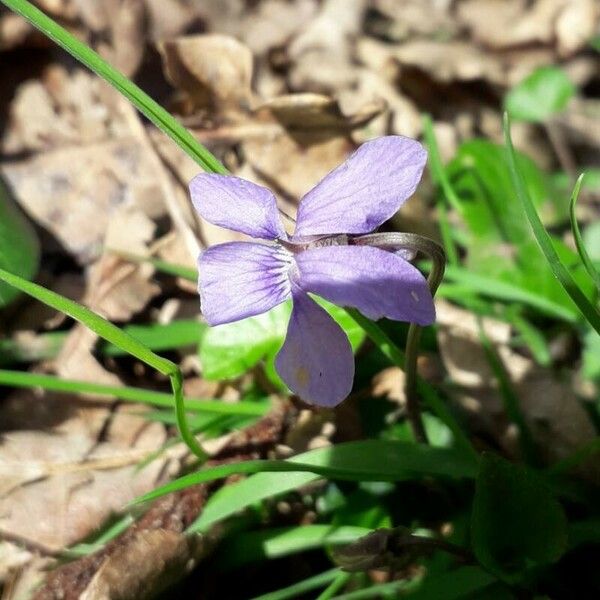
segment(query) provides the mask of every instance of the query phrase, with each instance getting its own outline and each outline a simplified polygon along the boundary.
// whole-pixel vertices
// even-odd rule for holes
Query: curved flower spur
[[[423,325],[431,324],[436,318],[431,291],[423,275],[407,261],[405,251],[391,251],[376,247],[375,235],[365,236],[391,217],[414,192],[420,180],[427,157],[426,151],[417,141],[399,136],[388,136],[366,142],[341,165],[332,171],[300,200],[294,234],[289,237],[280,221],[275,197],[270,190],[237,177],[212,174],[199,174],[190,183],[192,201],[199,214],[210,223],[249,235],[259,241],[222,243],[206,249],[199,256],[199,288],[202,312],[210,325],[224,324],[265,312],[291,297],[293,306],[285,341],[276,358],[276,369],[290,390],[306,402],[332,408],[346,398],[351,391],[354,374],[354,358],[347,336],[334,320],[308,294],[315,294],[338,305],[354,308],[373,321],[383,317]]]

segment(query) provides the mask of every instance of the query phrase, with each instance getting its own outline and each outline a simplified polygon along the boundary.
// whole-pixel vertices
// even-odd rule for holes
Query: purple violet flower
[[[240,178],[215,174],[199,174],[190,183],[192,201],[199,214],[210,223],[246,234],[262,241],[222,243],[204,250],[199,257],[199,288],[202,312],[209,325],[228,323],[265,312],[292,297],[293,307],[285,341],[276,358],[276,369],[289,388],[304,401],[321,406],[333,407],[347,397],[351,390],[354,376],[354,359],[348,337],[332,318],[308,294],[313,293],[341,306],[353,307],[372,320],[386,318],[426,325],[436,320],[433,300],[424,276],[400,254],[356,243],[355,234],[367,234],[391,217],[414,192],[420,180],[427,156],[426,151],[417,141],[401,136],[388,136],[366,142],[303,197],[299,205],[294,235],[288,236],[280,220],[275,197],[270,190]]]

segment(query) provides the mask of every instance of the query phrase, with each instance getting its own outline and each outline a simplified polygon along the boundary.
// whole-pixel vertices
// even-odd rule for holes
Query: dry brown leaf
[[[146,191],[150,182],[155,181],[153,172],[138,146],[133,141],[123,140],[56,150],[23,161],[3,165],[2,171],[13,190],[16,198],[34,220],[51,231],[70,253],[83,263],[92,261],[100,254],[108,226],[121,207],[133,207],[136,186]]]
[[[383,100],[374,100],[356,107],[355,111],[350,114],[344,114],[336,100],[328,96],[307,93],[301,94],[282,95],[262,103],[255,108],[255,113],[258,118],[266,114],[272,116],[288,131],[314,129],[326,130],[337,129],[344,131],[363,126],[382,113],[386,106]]]
[[[116,110],[118,95],[100,79],[87,72],[77,69],[70,73],[62,66],[52,65],[45,69],[40,79],[26,81],[17,88],[15,100],[11,105],[11,117],[8,130],[2,138],[2,150],[9,153],[43,150],[60,146],[76,144],[90,144],[104,140],[111,136],[127,135],[127,126]]]
[[[243,144],[245,154],[249,163],[259,176],[268,182],[273,189],[291,198],[299,198],[310,189],[323,177],[342,162],[353,147],[346,137],[328,137],[321,141],[317,141],[314,134],[309,133],[292,137],[288,135],[280,135],[272,139],[258,140],[248,140]]]
[[[393,50],[392,54],[398,61],[401,67],[406,66],[418,67],[440,82],[467,81],[482,79],[494,82],[504,82],[503,67],[498,59],[485,53],[469,43],[460,41],[440,42],[429,40],[414,40],[401,45]]]
[[[236,33],[247,45],[256,57],[265,54],[271,49],[284,46],[296,33],[304,30],[317,11],[317,2],[313,0],[297,0],[293,2],[282,2],[278,0],[265,0],[257,4],[256,10],[238,22],[239,29]]]
[[[195,108],[208,108],[215,112],[245,109],[249,106],[252,96],[251,87],[253,57],[249,49],[234,38],[218,34],[207,34],[181,37],[162,42],[158,45],[163,61],[166,76],[176,88],[183,90],[188,94]]]
[[[186,564],[191,563],[191,557],[194,553],[193,548],[202,545],[199,539],[194,536],[183,536],[177,532],[158,529],[138,532],[130,542],[106,558],[85,590],[80,596],[80,600],[118,600],[151,598],[170,583],[168,576],[171,571],[184,571]]]
[[[351,62],[352,49],[351,40],[359,33],[366,4],[366,0],[325,0],[316,18],[289,44],[288,53],[293,65],[289,75],[289,84],[294,91],[299,90],[332,94],[353,84],[356,78]]]
[[[27,564],[32,559],[33,554],[22,546],[8,541],[0,541],[0,584],[4,583],[13,572]]]
[[[110,63],[119,69],[126,76],[131,77],[136,73],[142,62],[145,50],[145,39],[146,13],[144,0],[104,0],[109,16],[111,46],[105,48],[103,53]]]
[[[389,367],[379,372],[373,379],[371,392],[374,397],[384,397],[391,401],[401,405],[405,405],[406,396],[404,390],[406,380],[404,371],[398,367]]]
[[[34,27],[18,15],[8,12],[5,14],[0,14],[0,51],[5,51],[10,50],[23,44],[35,30]]]
[[[388,23],[378,23],[370,26],[371,31],[389,40],[401,41],[414,36],[427,36],[446,37],[455,33],[458,28],[457,24],[450,14],[452,0],[404,0],[400,3],[395,0],[374,0],[373,4],[375,8],[388,18]]]
[[[600,16],[598,4],[593,0],[541,0],[531,3],[524,0],[462,0],[458,5],[458,16],[469,28],[475,40],[488,46],[499,49],[538,43],[549,45],[557,40],[559,52],[564,56],[569,55],[583,47],[597,27]]]
[[[34,392],[28,390],[2,406],[3,424],[12,423],[12,430],[3,432],[0,444],[0,531],[15,539],[22,539],[52,551],[58,551],[89,534],[112,513],[121,510],[126,503],[154,486],[165,459],[156,461],[141,471],[136,470],[137,462],[160,447],[166,439],[164,428],[159,423],[149,423],[126,407],[114,413],[107,424],[108,408],[73,402],[70,398],[57,395],[36,398]],[[51,408],[62,403],[69,411],[55,413]],[[46,430],[20,430],[15,427],[42,427],[45,420]],[[36,412],[37,424],[31,421],[31,412]],[[100,432],[104,432],[103,441],[98,442]],[[46,402],[48,410],[39,412]]]

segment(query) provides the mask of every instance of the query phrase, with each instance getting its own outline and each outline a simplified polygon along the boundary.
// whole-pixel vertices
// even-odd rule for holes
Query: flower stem
[[[421,252],[431,259],[432,267],[427,280],[432,296],[434,296],[443,278],[446,260],[443,248],[434,241],[419,235],[410,233],[376,233],[353,238],[352,243],[359,245],[369,245],[389,250],[408,250],[415,253]],[[422,419],[417,388],[417,364],[419,345],[422,327],[411,322],[408,330],[404,368],[405,378],[406,416],[416,441],[420,443],[428,443],[427,436]]]

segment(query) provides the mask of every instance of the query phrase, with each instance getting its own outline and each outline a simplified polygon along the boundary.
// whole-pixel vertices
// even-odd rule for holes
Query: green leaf
[[[81,323],[107,341],[120,348],[161,373],[169,377],[173,393],[174,404],[179,428],[182,438],[193,452],[201,459],[205,459],[206,455],[190,431],[187,420],[183,394],[183,376],[178,366],[174,363],[161,357],[150,350],[143,344],[110,322],[86,307],[63,296],[0,268],[0,280],[74,319]]]
[[[531,300],[523,300],[547,313],[552,312],[571,313],[567,320],[577,320],[577,311],[563,288],[548,268],[543,252],[539,248],[524,216],[522,205],[515,201],[510,164],[503,147],[484,140],[472,140],[463,144],[447,169],[457,195],[458,210],[468,229],[466,243],[468,251],[466,262],[469,278],[484,277],[490,284],[479,286],[486,295],[490,295],[495,288],[509,300],[509,288],[523,291],[514,295]],[[551,187],[547,178],[530,158],[516,152],[514,161],[522,175],[524,188],[536,208],[550,209],[551,205],[546,201],[551,195]],[[562,261],[573,266],[573,278],[586,292],[594,290],[585,271],[579,264],[577,255],[558,239],[552,238],[551,242]],[[564,202],[555,205],[563,212]],[[553,311],[550,305],[556,305],[559,311]],[[447,277],[456,265],[447,270]]]
[[[523,179],[523,177],[518,165],[510,134],[510,126],[508,117],[505,113],[504,132],[507,155],[512,179],[517,195],[520,200],[536,240],[547,262],[547,270],[551,271],[589,324],[600,334],[600,312],[587,297],[579,282],[574,279],[573,275],[567,267],[566,261],[559,251],[559,246],[555,244],[543,225]]]
[[[512,243],[519,246],[532,239],[523,216],[521,207],[511,199],[514,195],[510,174],[503,146],[481,139],[472,139],[461,144],[456,155],[445,168],[456,195],[455,206],[468,228],[470,235],[469,247],[476,241],[481,246],[491,243]],[[541,206],[549,196],[549,187],[543,174],[534,162],[524,154],[518,153],[516,159],[521,170],[528,190],[536,206]]]
[[[577,201],[584,176],[582,173],[576,183],[571,196],[570,205],[570,215],[571,229],[579,256],[587,272],[594,282],[598,290],[600,290],[600,274],[595,267],[591,258],[588,253],[581,235],[578,224],[575,211]]]
[[[484,455],[477,480],[471,523],[472,543],[476,557],[486,569],[508,582],[515,582],[525,570],[531,566],[557,562],[567,547],[567,522],[562,508],[545,484],[535,472],[522,466],[517,466],[496,455]]]
[[[582,237],[583,242],[588,251],[590,258],[595,262],[600,264],[600,220],[591,223],[584,229]]]
[[[122,400],[162,407],[173,408],[174,404],[173,395],[167,393],[126,386],[114,386],[85,381],[65,379],[50,375],[20,371],[13,371],[0,369],[0,385],[5,385],[30,388],[34,387],[66,393],[81,394],[106,395]],[[267,402],[241,401],[234,404],[212,399],[186,398],[184,402],[186,410],[192,412],[204,412],[229,415],[250,416],[264,416],[270,407]]]
[[[505,101],[505,106],[511,117],[520,120],[534,122],[542,122],[554,114],[563,110],[575,93],[576,89],[562,69],[554,66],[548,66],[539,68],[514,87],[507,95]]]
[[[291,303],[285,302],[265,313],[239,321],[209,328],[204,335],[200,347],[200,357],[204,378],[211,380],[231,379],[241,375],[254,366],[268,354],[278,350],[283,341],[291,309]]]
[[[274,376],[273,360],[284,341],[291,312],[291,301],[288,301],[262,314],[239,321],[209,328],[203,338],[200,347],[200,359],[202,364],[204,378],[214,380],[232,379],[241,375],[264,359],[268,359],[267,371]],[[365,336],[363,329],[342,309],[320,298],[315,299],[345,331],[354,350],[360,346]]]
[[[583,336],[582,369],[582,373],[585,378],[592,380],[600,380],[600,336],[597,332],[590,328],[587,328]]]
[[[427,476],[440,476],[456,478],[474,478],[477,471],[477,461],[470,453],[452,448],[436,448],[404,442],[380,440],[366,440],[357,442],[350,442],[313,450],[295,456],[287,460],[253,460],[216,466],[183,476],[136,499],[137,503],[153,500],[159,497],[197,484],[222,478],[235,474],[252,474],[268,472],[283,473],[304,472],[334,479],[354,481],[396,481]],[[268,489],[264,480],[255,476],[226,487],[230,489],[243,484],[244,494],[262,494],[263,498],[288,490],[286,484],[280,484],[276,478],[270,479],[272,487]],[[227,509],[220,512],[221,516],[239,511],[248,506],[245,495],[233,492],[223,492]],[[207,507],[217,502],[214,496]],[[278,479],[285,479],[280,474]]]
[[[233,568],[250,562],[268,559],[273,559],[292,554],[320,548],[329,545],[338,545],[350,543],[371,532],[368,528],[350,526],[336,527],[329,525],[305,525],[300,527],[281,528],[241,533],[227,540],[220,549],[217,559],[221,568]]]
[[[40,250],[38,238],[32,226],[18,209],[9,195],[8,190],[0,178],[0,267],[27,279],[32,279],[38,271]],[[19,293],[17,289],[0,281],[0,308],[10,303]]]
[[[189,533],[206,531],[215,523],[255,503],[271,497],[283,494],[299,488],[320,478],[317,474],[306,472],[280,472],[268,473],[256,474],[244,480],[221,488],[213,495],[199,517],[188,529]]]
[[[300,597],[314,590],[324,586],[336,579],[340,572],[336,567],[320,574],[312,576],[294,584],[281,589],[252,598],[252,600],[292,600]]]

